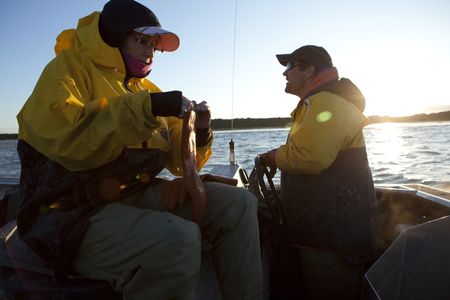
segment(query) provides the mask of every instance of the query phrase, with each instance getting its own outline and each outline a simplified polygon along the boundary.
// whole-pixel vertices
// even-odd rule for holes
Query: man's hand
[[[277,169],[275,158],[278,148],[276,148],[269,151],[259,155],[262,163],[263,163],[263,165],[269,168],[269,174],[272,179],[275,174]]]
[[[210,108],[206,101],[203,101],[198,104],[194,102],[194,110],[196,113],[195,129],[202,129],[207,128],[210,126],[211,122],[211,113]]]

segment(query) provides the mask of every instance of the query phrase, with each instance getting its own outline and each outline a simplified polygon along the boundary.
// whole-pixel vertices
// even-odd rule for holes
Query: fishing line
[[[236,164],[235,158],[234,145],[233,139],[234,121],[234,93],[235,71],[235,66],[236,50],[236,46],[237,24],[237,14],[238,0],[235,0],[234,24],[233,43],[233,48],[232,67],[232,71],[231,94],[231,117],[230,140],[229,144],[230,152],[230,156],[229,158],[230,164]]]

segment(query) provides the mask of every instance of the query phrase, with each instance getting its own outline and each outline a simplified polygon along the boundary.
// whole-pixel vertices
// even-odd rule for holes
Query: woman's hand
[[[195,101],[191,101],[187,98],[185,96],[181,96],[182,98],[181,104],[181,108],[179,118],[182,118],[186,112],[193,110],[195,105]]]
[[[203,101],[198,104],[194,102],[194,110],[196,114],[195,128],[198,129],[204,129],[210,127],[211,121],[211,113],[210,108],[206,101]]]

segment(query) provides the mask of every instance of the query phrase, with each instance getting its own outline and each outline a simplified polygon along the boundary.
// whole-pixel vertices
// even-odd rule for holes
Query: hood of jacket
[[[364,111],[365,107],[365,98],[359,88],[350,80],[346,78],[342,78],[340,79],[326,84],[315,90],[314,92],[310,93],[310,95],[323,91],[327,91],[331,93],[335,94],[345,99],[349,102],[353,104],[362,112]]]
[[[126,73],[125,64],[119,49],[110,46],[103,41],[99,31],[99,26],[100,12],[94,12],[89,15],[80,19],[76,29],[68,29],[61,32],[56,39],[56,43],[54,48],[56,55],[65,50],[77,52],[90,59],[94,64],[109,68],[116,68],[123,73]]]

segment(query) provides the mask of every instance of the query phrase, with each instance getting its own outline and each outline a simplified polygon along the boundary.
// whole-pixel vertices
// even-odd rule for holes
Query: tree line
[[[380,116],[369,116],[368,119],[370,124],[374,123],[393,122],[419,122],[442,121],[450,121],[450,111],[426,114],[420,114],[409,116],[400,117]],[[290,126],[292,119],[290,118],[247,118],[243,119],[233,119],[233,128],[236,129],[271,128],[282,128]],[[231,120],[227,119],[214,119],[211,126],[215,130],[224,130],[231,129]]]

